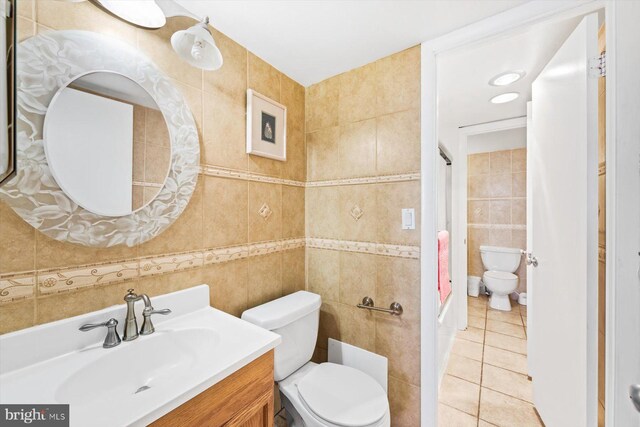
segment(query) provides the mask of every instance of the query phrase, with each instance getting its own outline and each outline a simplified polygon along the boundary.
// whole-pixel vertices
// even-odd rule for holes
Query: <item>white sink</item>
[[[215,348],[220,344],[220,337],[216,332],[204,329],[188,329],[184,330],[157,332],[133,346],[119,346],[108,352],[68,377],[55,392],[55,400],[73,405],[89,403],[111,399],[114,394],[118,396],[132,395],[158,387],[170,387],[175,384],[177,379],[188,374],[190,367],[213,358]]]
[[[205,285],[153,298],[154,307],[169,308],[174,312],[169,316],[154,318],[156,333],[105,350],[101,344],[107,329],[100,328],[84,333],[77,330],[80,325],[115,318],[121,321],[118,329],[121,333],[125,310],[124,305],[0,336],[0,403],[56,404],[61,403],[70,404],[70,420],[72,426],[103,426],[146,425],[187,401],[273,348],[281,341],[279,336],[215,309],[209,307],[209,288]]]

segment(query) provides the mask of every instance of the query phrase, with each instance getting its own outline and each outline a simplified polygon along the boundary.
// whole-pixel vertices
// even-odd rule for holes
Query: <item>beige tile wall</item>
[[[108,34],[136,46],[162,69],[182,91],[193,113],[200,136],[202,165],[236,170],[257,177],[276,178],[275,183],[265,183],[254,180],[224,178],[202,173],[189,205],[181,217],[162,235],[140,246],[99,249],[71,245],[48,238],[24,222],[6,205],[0,204],[0,289],[18,282],[14,273],[39,281],[35,291],[26,292],[27,287],[14,287],[9,290],[25,289],[21,299],[0,304],[0,333],[19,329],[98,309],[121,302],[127,288],[155,295],[204,283],[211,286],[211,304],[237,316],[248,307],[305,287],[305,246],[290,249],[277,242],[265,256],[259,245],[247,246],[258,242],[304,237],[304,187],[282,185],[282,180],[306,181],[305,124],[305,92],[304,88],[224,35],[214,29],[213,34],[224,58],[223,68],[213,72],[203,72],[181,61],[171,49],[169,39],[173,32],[193,25],[192,19],[170,18],[166,27],[156,31],[143,30],[124,23],[103,12],[88,2],[76,3],[20,0],[18,34],[21,39],[55,29],[81,29]],[[254,88],[288,107],[288,162],[280,162],[245,155],[245,116],[247,88]],[[228,246],[239,248],[237,256],[222,257],[213,249]],[[257,212],[265,202],[273,212],[266,221]],[[163,256],[186,251],[190,253],[177,256]],[[73,276],[71,284],[61,278]],[[106,266],[93,266],[97,263],[113,263]],[[236,259],[220,264],[219,259]],[[149,255],[159,257],[148,261]]]
[[[19,283],[20,277],[34,275],[37,284],[34,295],[0,305],[0,333],[120,304],[127,287],[153,296],[207,282],[211,287],[212,305],[235,315],[249,307],[305,287],[322,295],[321,325],[315,360],[326,359],[326,339],[331,336],[389,357],[389,393],[394,426],[418,426],[420,417],[419,312],[420,305],[419,224],[416,230],[401,230],[400,208],[413,207],[420,216],[420,49],[415,47],[322,82],[306,89],[222,34],[212,30],[226,63],[216,72],[202,72],[177,59],[168,42],[173,31],[193,25],[191,20],[171,18],[165,28],[150,32],[124,24],[87,3],[21,1],[19,29],[22,38],[47,30],[71,28],[102,32],[134,44],[166,72],[181,89],[195,117],[201,141],[201,162],[204,170],[186,212],[162,235],[134,248],[89,249],[56,241],[36,232],[5,205],[0,206],[0,283]],[[287,163],[245,155],[245,89],[252,88],[288,106],[288,142]],[[395,300],[403,304],[406,313],[399,319],[354,308],[365,294],[383,307]],[[321,248],[300,248],[299,237],[327,239]],[[266,203],[273,212],[266,220],[257,213]],[[81,287],[66,286],[70,274]],[[98,285],[98,275],[110,284]],[[114,280],[122,271],[127,280]],[[308,180],[307,188],[298,184]]]
[[[331,181],[331,185],[308,186],[306,190],[307,237],[359,242],[372,242],[413,246],[420,246],[419,227],[415,230],[401,230],[401,208],[414,208],[419,219],[420,197],[420,180],[385,182],[380,177],[420,172],[420,49],[415,47],[310,86],[306,92],[307,130],[307,170],[310,183]],[[327,339],[331,337],[388,356],[392,426],[414,426],[419,424],[419,402],[420,380],[419,348],[420,268],[419,259],[383,256],[375,253],[352,253],[337,246],[331,249],[307,248],[307,289],[321,294],[323,301],[315,360],[326,360]],[[405,311],[400,319],[384,314],[375,314],[355,307],[365,295],[372,297],[378,306],[387,306],[394,301],[401,302]]]
[[[480,245],[491,245],[526,249],[526,148],[473,154],[468,156],[468,274],[481,277],[484,272],[479,250]],[[520,277],[518,292],[526,292],[526,266],[522,262],[516,274]]]

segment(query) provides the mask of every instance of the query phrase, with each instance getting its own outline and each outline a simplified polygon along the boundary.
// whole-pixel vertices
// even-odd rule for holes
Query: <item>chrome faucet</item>
[[[146,335],[152,334],[155,330],[151,320],[151,315],[156,314],[167,315],[171,313],[171,309],[155,310],[151,304],[150,298],[145,294],[138,295],[134,293],[134,289],[128,289],[127,293],[124,298],[127,305],[127,312],[125,321],[124,334],[123,340],[127,341],[131,341],[137,338],[139,334]],[[142,327],[138,334],[138,329],[137,320],[135,314],[135,303],[140,300],[144,301],[145,307],[142,314],[144,318]]]

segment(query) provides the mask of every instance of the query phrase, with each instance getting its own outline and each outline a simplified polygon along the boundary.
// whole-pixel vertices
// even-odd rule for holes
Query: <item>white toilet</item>
[[[511,306],[509,295],[517,289],[518,283],[518,276],[514,274],[517,270],[521,261],[521,250],[513,248],[486,246],[480,246],[480,251],[483,264],[486,270],[483,276],[483,282],[487,288],[491,291],[490,303],[490,307],[494,309],[506,311],[511,311]]]
[[[318,330],[321,299],[319,295],[304,291],[300,291],[248,310],[242,314],[242,319],[279,334],[282,338],[282,343],[275,348],[274,379],[278,382],[282,400],[286,410],[288,427],[390,427],[389,403],[386,393],[380,384],[367,374],[354,368],[332,363],[317,364],[310,361],[315,347]]]

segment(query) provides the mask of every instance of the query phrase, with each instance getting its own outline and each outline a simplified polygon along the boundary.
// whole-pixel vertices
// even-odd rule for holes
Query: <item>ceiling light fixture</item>
[[[174,50],[183,60],[196,67],[206,70],[215,70],[220,68],[224,62],[222,56],[216,45],[211,33],[208,28],[209,19],[207,16],[203,21],[185,30],[178,31],[171,36],[171,43]]]
[[[520,93],[516,92],[508,92],[492,97],[490,100],[491,103],[496,104],[501,104],[510,102],[518,98]]]
[[[123,1],[117,0],[89,0],[94,4],[119,18],[139,27],[150,29],[158,29],[162,27],[166,24],[166,17],[162,10],[154,0]]]
[[[490,85],[495,86],[504,86],[512,84],[521,79],[526,75],[525,71],[520,70],[516,71],[510,71],[499,74],[492,78],[489,82]]]

